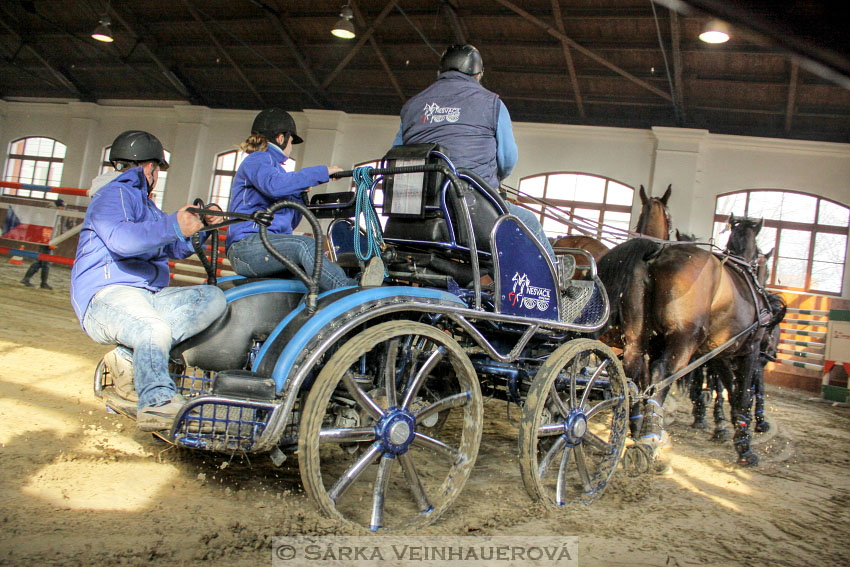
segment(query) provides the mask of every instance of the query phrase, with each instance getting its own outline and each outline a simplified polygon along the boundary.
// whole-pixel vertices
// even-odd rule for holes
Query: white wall
[[[572,171],[604,176],[633,187],[644,185],[650,195],[661,195],[670,183],[674,189],[668,204],[676,227],[704,238],[711,235],[715,195],[742,189],[771,188],[799,191],[820,195],[850,206],[850,144],[841,144],[718,135],[702,130],[657,127],[650,130],[517,123],[513,124],[519,150],[519,164],[505,183],[516,187],[522,177],[554,171]],[[156,135],[173,155],[163,209],[170,211],[199,197],[208,199],[216,153],[231,150],[247,136],[256,111],[218,110],[182,104],[108,106],[81,102],[0,102],[0,148],[7,148],[11,141],[27,136],[48,136],[69,146],[61,185],[86,188],[99,169],[102,149],[125,129],[144,129]],[[390,147],[400,124],[395,116],[351,115],[338,111],[308,110],[292,113],[305,144],[294,146],[293,157],[300,167],[319,164],[339,165],[344,168],[383,156]],[[345,190],[349,181],[340,181],[321,189],[329,191]],[[845,297],[850,297],[850,269],[845,269]]]

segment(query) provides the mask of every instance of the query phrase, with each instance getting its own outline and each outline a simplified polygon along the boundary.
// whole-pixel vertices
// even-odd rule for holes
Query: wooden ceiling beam
[[[394,7],[395,0],[390,0],[375,19],[372,24],[361,36],[356,45],[354,45],[348,53],[332,72],[328,75],[322,83],[322,87],[326,88],[331,84],[336,77],[350,62],[372,35],[375,30]]]
[[[0,4],[0,12],[3,17],[0,17],[0,25],[7,29],[12,38],[19,43],[18,51],[25,49],[30,52],[33,56],[59,83],[63,87],[76,97],[84,97],[85,95],[72,79],[61,70],[55,66],[31,44],[26,41],[7,21],[15,21],[14,17],[7,11],[6,7]]]
[[[236,63],[225,48],[219,43],[212,31],[189,0],[183,0],[183,3],[197,22],[201,24],[205,32],[221,54],[228,62],[240,78],[254,95],[258,101],[263,107],[267,106],[264,99],[257,90],[251,81],[247,77],[242,70]]]
[[[452,32],[454,39],[457,44],[468,44],[467,35],[463,25],[457,13],[457,5],[456,0],[441,0],[441,10]]]
[[[371,34],[368,40],[387,75],[389,80],[402,102],[407,100],[395,74],[390,67],[383,53],[374,36]],[[360,10],[356,0],[349,0],[351,6],[358,26],[365,28],[367,23]]]
[[[784,127],[786,135],[790,134],[792,127],[792,122],[796,104],[796,100],[799,64],[795,61],[791,61],[790,78],[789,82]]]
[[[134,49],[139,47],[155,65],[173,88],[184,98],[191,102],[205,104],[203,97],[186,85],[177,75],[174,70],[174,66],[168,63],[165,57],[160,54],[160,50],[152,42],[150,33],[130,14],[110,3],[107,9],[111,17],[128,31],[135,43]]]
[[[670,22],[673,75],[674,101],[673,101],[677,116],[677,121],[681,127],[685,124],[686,120],[684,97],[683,66],[683,61],[681,47],[681,27],[678,13],[670,9]]]
[[[569,45],[568,43],[561,39],[560,42],[567,66],[569,80],[570,80],[578,111],[581,118],[586,116],[585,110],[582,102],[582,98],[578,83],[575,69]],[[555,22],[559,32],[565,36],[565,28],[559,0],[552,0],[552,7]]]
[[[323,100],[313,97],[314,101],[318,103],[320,107],[325,108],[329,106],[327,102],[328,98],[326,90],[322,87],[321,83],[311,67],[307,57],[296,43],[292,36],[280,11],[267,4],[261,0],[249,0],[262,10],[275,29],[299,67],[304,73],[319,95]],[[252,44],[256,47],[256,42]]]
[[[631,74],[619,67],[579,44],[570,38],[529,13],[508,0],[495,0],[500,4],[513,11],[520,16],[536,25],[554,37],[569,44],[572,48],[607,68],[664,99],[672,102],[672,96]]]

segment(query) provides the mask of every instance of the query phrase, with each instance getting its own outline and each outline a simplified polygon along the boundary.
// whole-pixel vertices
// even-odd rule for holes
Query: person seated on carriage
[[[321,165],[306,167],[294,173],[284,170],[283,165],[289,158],[293,145],[304,142],[297,134],[295,121],[289,113],[279,108],[262,110],[255,118],[251,128],[251,134],[239,147],[248,154],[236,171],[232,186],[231,211],[248,214],[270,207],[275,202],[285,199],[301,202],[311,188],[328,182],[330,174],[342,171],[341,167]],[[285,272],[287,268],[268,253],[259,236],[259,226],[255,223],[240,223],[230,226],[226,242],[227,256],[237,274],[249,277],[262,277]],[[276,250],[302,267],[307,274],[311,274],[314,262],[315,241],[311,236],[293,234],[303,215],[294,209],[285,208],[276,212],[272,225],[268,227],[268,238]],[[337,264],[324,260],[318,287],[321,292],[341,287],[357,285]],[[373,258],[361,278],[361,285],[379,285],[383,282],[384,268],[379,258]]]
[[[442,53],[437,81],[411,98],[401,110],[401,124],[393,145],[425,143],[437,143],[446,149],[455,166],[468,169],[477,174],[492,187],[498,188],[500,181],[509,176],[517,162],[518,153],[508,109],[496,94],[481,86],[480,81],[483,75],[483,61],[478,49],[471,45],[454,44]],[[554,263],[557,262],[554,251],[536,215],[529,209],[507,202],[509,212],[518,217],[535,236]]]
[[[150,133],[138,130],[122,132],[112,143],[109,159],[118,174],[94,193],[84,219],[71,275],[70,295],[73,307],[85,332],[97,343],[122,345],[103,357],[118,394],[130,401],[137,401],[137,427],[144,431],[158,431],[168,428],[185,403],[169,373],[169,353],[173,345],[204,330],[224,312],[226,304],[222,289],[207,285],[169,287],[169,259],[181,259],[195,253],[189,237],[205,226],[199,216],[186,210],[190,205],[183,206],[175,213],[167,216],[150,198],[160,171],[169,168],[160,141]],[[204,221],[216,225],[222,218],[209,215]]]

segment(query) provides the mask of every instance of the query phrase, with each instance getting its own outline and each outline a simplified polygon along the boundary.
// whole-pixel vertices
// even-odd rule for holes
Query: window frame
[[[43,185],[56,187],[60,186],[64,167],[65,157],[67,153],[67,146],[57,139],[47,136],[26,136],[11,141],[8,146],[7,155],[3,178],[4,181],[35,185]],[[44,162],[48,163],[46,177],[43,181],[35,180],[37,165],[33,167],[33,174],[32,178],[22,181],[19,174],[15,180],[10,178],[15,161],[20,162],[17,167],[19,172],[25,161]],[[30,199],[41,201],[52,201],[59,197],[58,193],[33,189],[21,189],[3,187],[2,196]],[[53,143],[50,156],[31,155],[24,153],[13,153],[13,148],[16,144],[23,143],[24,148],[28,140],[49,140]],[[62,164],[58,174],[59,179],[54,181],[55,185],[50,185],[51,170],[54,163]],[[61,147],[63,157],[55,157],[57,147]],[[40,193],[42,196],[35,196],[34,193]]]
[[[764,218],[763,228],[772,228],[776,230],[773,249],[770,259],[770,275],[766,285],[774,289],[811,293],[840,297],[844,290],[844,279],[846,275],[847,256],[845,243],[844,258],[842,269],[841,288],[838,292],[814,289],[811,284],[814,255],[817,234],[836,234],[844,236],[850,241],[850,222],[844,227],[820,224],[818,220],[821,208],[821,203],[825,201],[846,209],[850,212],[850,206],[819,195],[800,191],[771,188],[760,188],[732,191],[715,195],[715,211],[713,217],[713,235],[716,224],[727,224],[729,217],[729,213],[724,214],[718,212],[718,203],[720,198],[738,195],[745,195],[744,208],[745,214],[750,218],[760,218],[750,215],[749,208],[751,193],[766,192],[792,194],[801,195],[816,199],[814,219],[811,223]],[[792,230],[810,233],[806,262],[806,270],[803,287],[784,286],[776,283],[777,271],[777,265],[779,258],[778,252],[781,241],[782,230]]]
[[[519,182],[520,189],[524,181],[545,177],[543,188],[543,194],[540,198],[565,211],[570,221],[575,221],[575,209],[589,209],[599,211],[599,221],[595,232],[592,237],[604,242],[609,246],[619,244],[628,238],[627,231],[620,237],[615,237],[608,234],[603,234],[603,223],[605,212],[623,213],[628,215],[625,231],[630,230],[635,196],[635,188],[614,178],[578,171],[552,171],[539,173],[521,178]],[[601,202],[576,201],[554,198],[548,196],[550,177],[556,175],[571,175],[587,177],[604,180],[604,190]],[[609,186],[612,182],[624,187],[629,188],[632,192],[632,202],[628,205],[620,205],[607,202]],[[540,205],[542,211],[533,211],[543,227],[543,218],[547,205],[541,205],[532,198],[519,195],[517,200],[522,204]],[[591,236],[586,233],[569,225],[566,235],[585,236]],[[551,231],[544,230],[551,237]]]

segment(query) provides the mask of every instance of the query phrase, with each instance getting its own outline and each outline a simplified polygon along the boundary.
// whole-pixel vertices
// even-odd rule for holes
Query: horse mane
[[[641,238],[634,238],[616,246],[599,261],[597,272],[607,291],[610,306],[609,327],[622,325],[622,316],[620,308],[623,295],[630,287],[638,264],[647,262],[657,256],[663,249],[662,245],[652,240]]]

